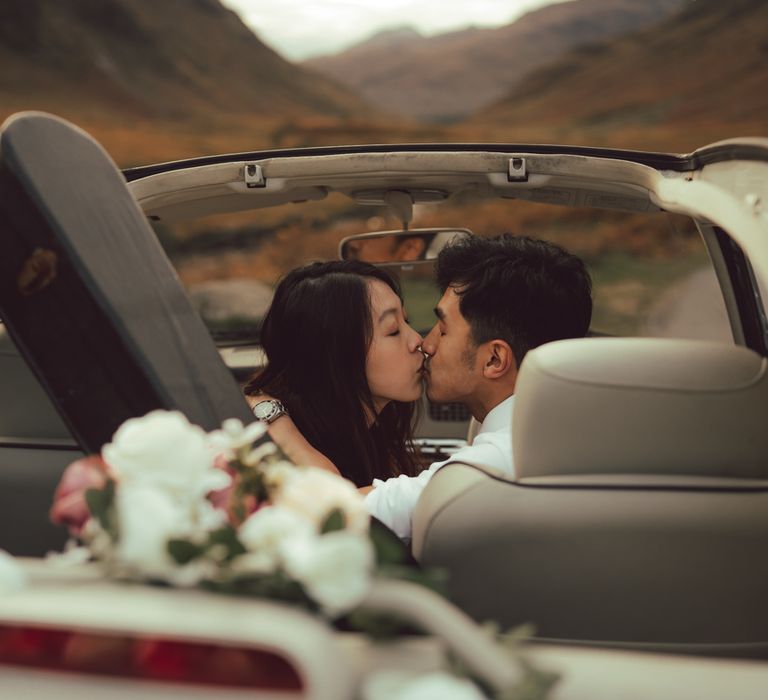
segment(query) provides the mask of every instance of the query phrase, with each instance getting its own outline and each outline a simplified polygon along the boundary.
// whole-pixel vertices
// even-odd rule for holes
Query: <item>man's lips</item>
[[[419,348],[420,351],[423,356],[422,362],[420,363],[419,372],[421,375],[425,376],[429,374],[430,370],[429,364],[432,357],[426,352],[423,349]]]

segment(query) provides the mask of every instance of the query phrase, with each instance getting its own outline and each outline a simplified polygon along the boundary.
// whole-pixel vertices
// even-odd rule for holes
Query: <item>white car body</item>
[[[133,169],[124,173],[136,204],[147,217],[168,222],[219,213],[243,211],[302,201],[320,201],[333,191],[362,204],[380,204],[389,190],[407,192],[414,203],[443,201],[469,191],[487,197],[638,212],[663,211],[688,215],[694,219],[712,261],[728,314],[733,341],[765,356],[765,316],[745,313],[743,294],[719,243],[722,231],[741,248],[754,274],[754,291],[768,290],[768,140],[734,139],[679,156],[556,146],[491,145],[367,146],[237,154]],[[25,590],[0,597],[0,629],[30,627],[132,637],[155,635],[163,639],[272,651],[290,663],[304,682],[297,692],[180,685],[135,678],[116,678],[87,671],[56,671],[34,662],[29,666],[0,662],[0,684],[6,697],[159,697],[275,698],[296,697],[336,700],[373,697],[366,685],[374,673],[386,670],[422,672],[439,667],[443,646],[452,649],[476,675],[494,686],[509,680],[515,671],[465,614],[427,591],[383,583],[373,590],[367,606],[406,617],[424,628],[426,635],[381,645],[353,634],[336,631],[312,616],[271,602],[229,598],[198,591],[158,589],[104,580],[89,567],[66,570],[35,560],[21,560],[31,582]],[[608,650],[565,644],[531,646],[528,652],[536,662],[563,674],[551,697],[563,700],[686,698],[765,698],[768,691],[768,663],[764,660],[701,658],[627,649]],[[64,465],[79,455],[82,447],[65,433],[48,430],[45,434],[5,435],[0,442],[0,460],[9,483],[16,479],[27,485],[34,469],[49,489]],[[0,354],[5,371],[24,365],[13,346]],[[1,397],[0,410],[8,412],[22,389],[14,387]],[[42,553],[42,544],[18,554]],[[223,349],[223,355],[237,362],[233,349]],[[38,387],[37,405],[47,400]],[[40,543],[50,541],[50,532],[41,534]],[[24,470],[10,468],[25,461]]]

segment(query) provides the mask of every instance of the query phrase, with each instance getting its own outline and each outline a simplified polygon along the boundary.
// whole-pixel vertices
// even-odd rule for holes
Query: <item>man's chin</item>
[[[436,403],[444,403],[450,401],[450,399],[444,397],[439,391],[435,391],[429,384],[427,384],[425,393],[429,401]]]

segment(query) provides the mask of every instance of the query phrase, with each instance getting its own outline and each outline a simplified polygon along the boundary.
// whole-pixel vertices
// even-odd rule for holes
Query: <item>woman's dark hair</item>
[[[470,326],[472,341],[477,345],[496,338],[505,340],[511,346],[518,367],[529,350],[542,344],[560,339],[584,337],[589,329],[592,311],[591,280],[583,261],[556,244],[525,236],[505,234],[492,238],[471,237],[445,247],[437,257],[436,274],[438,285],[443,293],[449,286],[456,287],[460,298],[459,310]]]
[[[370,485],[374,478],[386,478],[400,474],[414,475],[418,470],[415,456],[410,446],[415,403],[389,402],[370,427],[365,416],[376,414],[366,375],[366,356],[373,336],[368,279],[381,280],[401,298],[399,286],[385,271],[363,262],[349,260],[314,263],[291,271],[279,284],[261,330],[261,343],[267,356],[267,367],[252,377],[245,387],[246,394],[266,393],[281,400],[299,429],[310,443],[333,462],[344,476],[360,486]]]

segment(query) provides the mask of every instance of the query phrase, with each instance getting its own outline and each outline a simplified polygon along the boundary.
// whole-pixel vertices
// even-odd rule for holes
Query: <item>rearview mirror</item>
[[[339,257],[345,260],[358,260],[379,265],[407,265],[434,260],[444,247],[453,242],[473,235],[470,230],[462,228],[425,228],[421,229],[387,231],[359,234],[346,237],[340,242]]]

